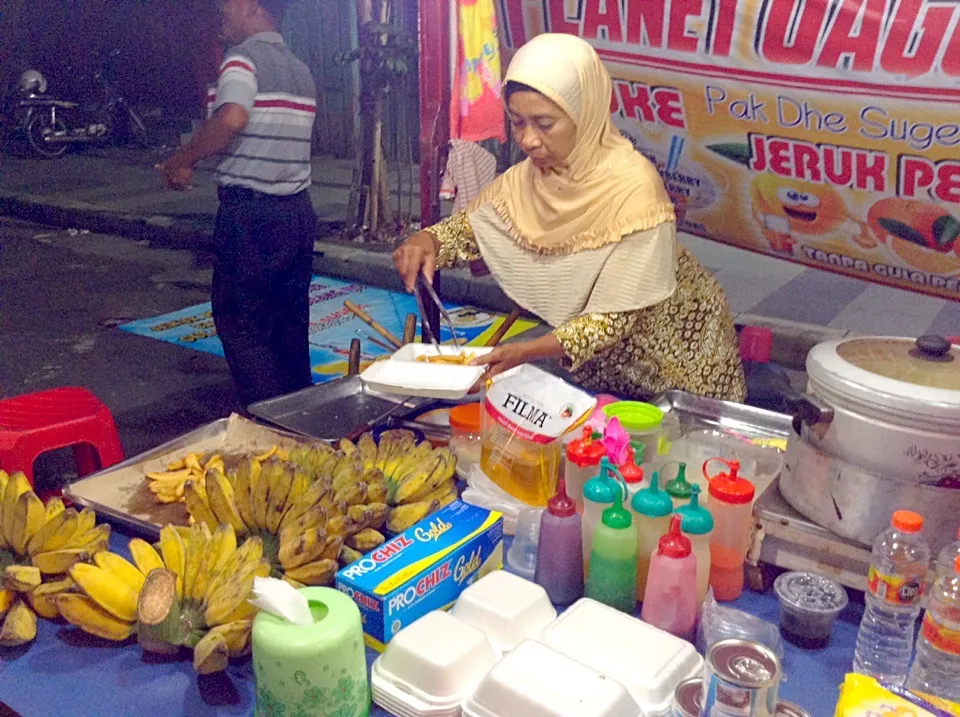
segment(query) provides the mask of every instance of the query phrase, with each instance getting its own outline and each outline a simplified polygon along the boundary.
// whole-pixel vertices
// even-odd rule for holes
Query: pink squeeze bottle
[[[658,547],[652,556],[641,615],[644,621],[676,636],[691,641],[694,637],[698,611],[696,558],[692,551],[691,541],[681,533],[682,515],[674,514],[671,518],[669,532],[660,539]]]
[[[583,559],[581,529],[581,517],[577,512],[575,503],[566,493],[565,478],[559,478],[556,493],[548,502],[547,508],[542,514],[535,577],[535,582],[543,587],[554,604],[561,605],[571,604],[583,596],[584,588]]]

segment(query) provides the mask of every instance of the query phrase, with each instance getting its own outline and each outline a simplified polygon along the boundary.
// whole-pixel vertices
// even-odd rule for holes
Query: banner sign
[[[504,55],[543,31],[581,35],[596,48],[615,78],[611,109],[617,126],[659,167],[678,210],[679,229],[710,239],[879,282],[959,300],[960,292],[960,2],[943,0],[499,0]]]
[[[394,292],[316,275],[310,285],[310,323],[309,344],[314,383],[323,383],[345,375],[347,371],[351,339],[361,339],[361,368],[366,368],[371,362],[394,352],[383,338],[343,305],[347,298],[358,305],[396,337],[401,337],[406,317],[409,313],[418,314],[416,300],[412,294]],[[119,327],[125,331],[213,354],[223,357],[223,349],[214,325],[210,304],[206,303],[157,317],[130,322]],[[457,329],[459,339],[482,347],[503,323],[504,315],[445,302],[446,307]],[[537,323],[521,318],[508,330],[504,338],[510,338],[532,328]],[[440,342],[452,343],[452,337],[445,324],[441,329]]]

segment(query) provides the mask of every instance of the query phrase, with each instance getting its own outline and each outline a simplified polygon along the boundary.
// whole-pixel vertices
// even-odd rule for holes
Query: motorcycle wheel
[[[46,158],[56,158],[61,156],[68,150],[68,144],[64,143],[51,144],[44,142],[44,136],[47,131],[60,132],[65,132],[66,128],[62,121],[58,120],[52,124],[49,115],[41,113],[33,116],[30,120],[27,127],[27,136],[29,144],[32,150],[39,155]]]

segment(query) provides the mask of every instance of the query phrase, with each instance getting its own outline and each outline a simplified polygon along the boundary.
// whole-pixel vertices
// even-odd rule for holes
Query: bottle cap
[[[690,503],[677,509],[677,513],[682,517],[682,532],[692,535],[704,535],[710,533],[714,527],[714,520],[709,510],[699,504],[701,490],[699,485],[694,484],[691,488],[691,498]]]
[[[582,434],[582,438],[573,440],[567,445],[566,454],[569,461],[581,468],[598,465],[605,454],[605,448],[602,442],[594,439],[591,426],[584,426]]]
[[[648,517],[662,517],[670,515],[673,510],[673,503],[669,495],[659,489],[659,473],[655,471],[651,474],[650,486],[637,491],[632,499],[631,506],[638,514]]]
[[[614,500],[614,504],[603,511],[602,517],[602,521],[604,525],[613,529],[630,529],[632,526],[632,517],[629,511],[623,507],[623,499],[622,492],[618,492]]]
[[[624,480],[628,484],[636,484],[642,482],[644,476],[644,472],[642,468],[638,466],[635,460],[635,450],[632,445],[627,450],[627,461],[619,467],[620,473]]]
[[[715,458],[706,460],[703,466],[703,474],[709,481],[709,494],[720,501],[732,504],[743,504],[750,503],[755,495],[755,488],[752,482],[738,475],[740,466],[739,461]],[[711,461],[717,461],[725,464],[729,468],[729,473],[720,473],[712,476],[708,474],[707,467]]]
[[[692,551],[692,545],[690,540],[686,537],[682,535],[681,529],[682,517],[675,513],[671,518],[670,525],[668,533],[662,536],[659,541],[658,548],[658,555],[663,555],[670,558],[680,559],[689,556]]]
[[[449,419],[451,427],[459,431],[470,433],[479,433],[481,429],[481,416],[480,403],[469,403],[456,406],[451,409]]]
[[[665,491],[673,498],[681,500],[686,500],[690,498],[691,494],[691,485],[687,480],[685,475],[686,469],[686,462],[680,462],[677,475],[674,479],[668,482],[664,487]]]
[[[616,497],[622,494],[622,489],[620,485],[612,476],[619,473],[611,464],[608,458],[604,456],[601,460],[598,475],[588,480],[584,486],[584,499],[599,503],[613,503]]]
[[[575,514],[576,510],[576,503],[567,495],[565,484],[565,479],[561,477],[558,481],[555,495],[550,498],[547,505],[547,509],[550,514],[559,517],[569,517]]]
[[[634,432],[648,431],[656,428],[663,422],[664,414],[660,408],[651,404],[633,401],[620,401],[604,407],[603,411],[608,418],[618,418],[621,424],[627,431]]]
[[[894,512],[891,523],[893,527],[903,532],[911,534],[920,532],[923,526],[924,520],[922,516],[912,511],[904,510]]]

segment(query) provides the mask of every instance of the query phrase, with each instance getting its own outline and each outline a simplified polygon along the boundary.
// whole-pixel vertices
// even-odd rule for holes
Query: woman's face
[[[562,166],[573,150],[575,145],[577,129],[573,121],[557,104],[538,92],[526,90],[518,90],[511,93],[508,102],[508,113],[511,124],[513,139],[539,170],[545,171]]]

